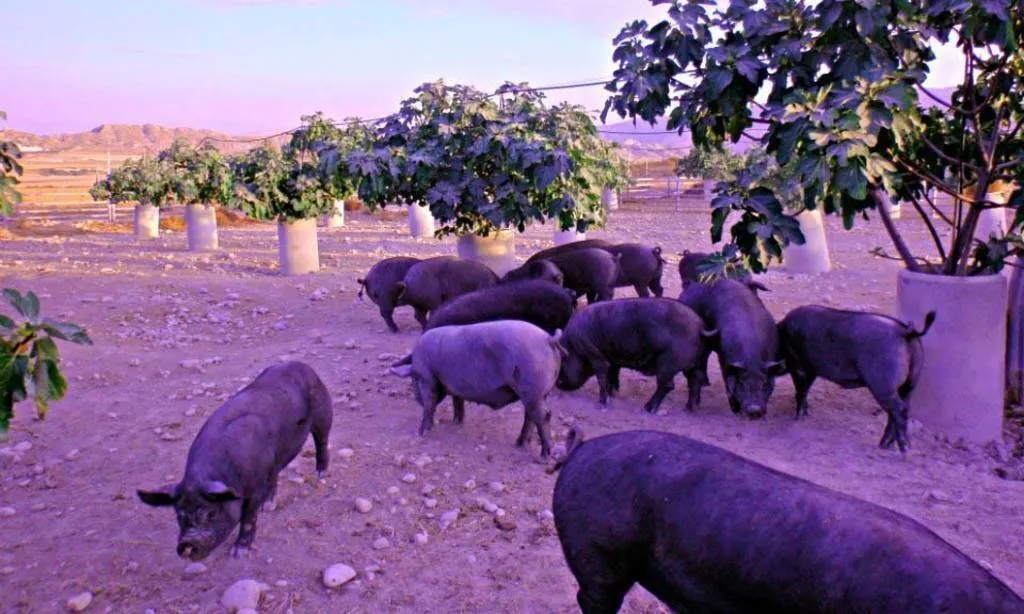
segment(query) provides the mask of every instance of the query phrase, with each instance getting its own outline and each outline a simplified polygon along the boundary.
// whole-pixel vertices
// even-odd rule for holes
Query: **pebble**
[[[338,453],[342,458],[351,458],[354,454],[354,450],[350,448],[341,448]]]
[[[419,545],[424,545],[428,543],[429,539],[427,534],[422,532],[415,534],[414,539],[415,543]]]
[[[494,481],[495,482],[490,482],[489,487],[491,491],[496,492],[504,492],[506,487],[502,482]]]
[[[357,574],[354,568],[346,564],[338,563],[325,568],[322,574],[322,583],[328,588],[337,588],[349,582],[355,578]]]
[[[326,297],[328,293],[327,289],[323,287],[318,287],[312,294],[310,298],[314,301],[319,301]]]
[[[436,499],[432,498],[427,498],[424,500],[424,504],[428,509],[432,509],[434,508],[438,505],[438,501]]]
[[[72,461],[76,459],[80,456],[80,450],[76,448],[70,451],[66,454],[65,459],[69,461]]]
[[[138,367],[142,364],[141,363],[140,359],[136,358],[129,360],[129,366],[134,367]]]
[[[9,575],[14,573],[15,572],[15,568],[10,566],[6,566],[2,568],[0,568],[0,575]]]
[[[411,473],[407,473],[401,478],[403,482],[408,483],[412,483],[416,482],[417,478],[416,474]]]
[[[382,537],[377,539],[372,543],[372,547],[376,550],[380,550],[388,548],[390,545],[389,539]]]
[[[368,513],[372,510],[373,506],[372,502],[368,499],[364,498],[355,498],[355,509],[364,514]]]
[[[428,483],[423,488],[421,492],[423,496],[429,496],[433,494],[436,490],[436,486]]]
[[[190,577],[201,575],[207,571],[207,567],[203,563],[199,562],[193,562],[185,567],[183,571],[184,575]]]
[[[17,444],[13,447],[13,451],[17,453],[22,453],[26,452],[32,448],[32,443],[27,441],[22,441]]]
[[[358,348],[358,345],[355,340],[351,339],[348,340],[343,343],[343,347],[346,349],[354,349]]]
[[[288,326],[289,326],[287,321],[282,320],[278,322],[274,325],[274,329],[277,331],[282,331],[288,328]]]
[[[67,604],[68,609],[73,612],[80,612],[85,610],[91,603],[93,599],[93,593],[86,591],[68,599]]]
[[[477,485],[475,480],[473,479],[468,479],[464,484],[464,488],[468,490],[472,490],[476,488]]]
[[[482,503],[481,507],[485,512],[493,514],[499,509],[497,505],[490,501],[486,501]]]
[[[517,526],[515,522],[511,517],[505,516],[494,516],[494,523],[500,530],[505,531],[511,531],[516,530]]]
[[[254,609],[258,608],[263,593],[270,589],[269,585],[257,581],[252,579],[243,579],[236,582],[226,589],[222,595],[220,602],[230,612],[238,610],[250,609]]]
[[[15,516],[16,512],[15,508],[11,507],[2,507],[0,510],[0,517],[10,517]]]
[[[459,510],[455,509],[442,514],[439,520],[440,526],[442,530],[446,529],[454,523],[457,519],[459,515]]]
[[[201,362],[197,359],[186,359],[179,362],[180,368],[198,370],[201,368]]]
[[[387,494],[395,495],[399,493],[400,489],[396,486],[389,486],[387,490]]]
[[[541,520],[554,520],[554,515],[552,511],[548,509],[543,509],[538,515]]]

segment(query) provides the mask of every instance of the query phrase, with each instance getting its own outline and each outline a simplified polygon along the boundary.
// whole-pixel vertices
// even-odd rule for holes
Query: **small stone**
[[[73,612],[80,612],[85,610],[91,603],[93,599],[93,593],[86,591],[68,599],[67,604],[68,609]]]
[[[480,506],[485,512],[493,514],[499,509],[497,505],[490,501],[486,501]]]
[[[439,520],[440,528],[443,530],[447,528],[453,524],[457,519],[459,515],[459,509],[454,509],[456,510],[451,510],[442,514]]]
[[[355,340],[351,339],[348,340],[343,343],[343,347],[346,349],[355,349],[359,346],[358,345]]]
[[[17,453],[23,453],[29,451],[32,447],[32,443],[27,441],[22,441],[17,444],[13,447],[13,451]]]
[[[10,517],[15,516],[16,512],[15,508],[11,507],[2,507],[0,510],[0,517]]]
[[[412,473],[407,473],[400,479],[405,483],[414,483],[417,479],[416,475]]]
[[[187,360],[182,360],[179,364],[181,368],[187,369],[198,370],[201,368],[201,361],[194,359],[185,359]]]
[[[926,500],[932,501],[943,502],[948,502],[952,500],[949,494],[941,490],[936,489],[929,492],[926,496]]]
[[[436,486],[429,484],[425,484],[421,492],[421,494],[425,496],[429,496],[433,494],[436,490]]]
[[[274,585],[280,588],[283,588],[288,586],[288,582],[285,580],[277,580]]]
[[[129,366],[134,367],[138,367],[141,365],[141,361],[139,359],[135,358],[136,359],[131,359],[129,362]]]
[[[505,485],[501,482],[495,481],[489,483],[489,487],[491,491],[496,492],[505,492]]]
[[[472,490],[476,488],[477,485],[475,480],[473,479],[468,479],[464,484],[464,488],[468,490]]]
[[[494,516],[494,523],[496,527],[503,531],[511,531],[516,530],[517,526],[515,522],[511,517],[507,516]]]
[[[203,563],[199,562],[193,562],[185,567],[183,571],[184,575],[188,577],[192,577],[200,575],[207,571],[207,567]]]
[[[429,539],[428,535],[422,532],[414,535],[414,540],[416,544],[420,545],[424,545],[428,543]]]
[[[310,298],[313,301],[319,301],[326,297],[328,293],[327,289],[323,287],[318,287],[312,294]]]
[[[375,540],[372,544],[373,549],[378,550],[387,549],[390,545],[389,539],[382,537]]]
[[[338,563],[330,566],[325,569],[322,574],[322,583],[328,588],[337,588],[349,582],[355,578],[357,574],[354,568],[346,564]]]
[[[343,448],[339,450],[338,455],[344,458],[351,458],[354,454],[354,450],[350,448]]]
[[[372,510],[373,506],[372,502],[368,499],[364,498],[355,498],[355,506],[356,510],[364,514],[368,513]]]
[[[10,566],[6,566],[2,568],[0,568],[0,575],[10,575],[14,573],[15,572],[15,568]]]
[[[391,486],[387,488],[387,493],[391,495],[397,495],[400,491],[400,489],[396,486]]]
[[[252,579],[242,579],[231,585],[222,595],[220,602],[230,612],[247,609],[257,609],[265,591],[269,590],[270,586]]]
[[[80,455],[80,450],[76,448],[70,451],[65,455],[65,459],[69,461],[76,460]]]
[[[552,511],[548,509],[543,509],[538,515],[541,521],[554,521],[554,515]]]
[[[278,321],[274,326],[275,331],[282,331],[288,328],[288,322],[284,320],[280,320],[282,321]]]
[[[191,407],[185,411],[184,414],[187,417],[193,417],[196,415],[197,411],[196,407]]]
[[[36,503],[31,506],[31,510],[36,512],[45,510],[47,506],[46,503]]]
[[[427,498],[424,500],[424,504],[428,509],[432,509],[434,508],[438,505],[438,501],[435,499],[431,498]]]
[[[426,455],[422,455],[415,460],[414,463],[416,467],[421,469],[432,462],[433,462],[430,456]]]

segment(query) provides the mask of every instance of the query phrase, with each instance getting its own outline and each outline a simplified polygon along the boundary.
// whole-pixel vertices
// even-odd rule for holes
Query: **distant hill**
[[[114,153],[128,153],[135,154],[154,153],[168,147],[176,138],[184,138],[194,146],[198,145],[203,139],[216,139],[215,143],[221,151],[231,152],[248,150],[256,143],[250,142],[232,143],[232,139],[255,138],[250,136],[235,136],[211,130],[187,128],[171,128],[149,124],[138,125],[116,124],[105,124],[86,132],[50,134],[40,135],[28,132],[8,130],[0,131],[0,140],[12,140],[23,146],[37,146],[47,150],[63,151],[84,150],[108,150]]]

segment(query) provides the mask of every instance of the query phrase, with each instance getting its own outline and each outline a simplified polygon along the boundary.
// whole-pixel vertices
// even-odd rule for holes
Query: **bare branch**
[[[901,165],[907,170],[919,178],[933,185],[938,190],[956,199],[965,200],[962,194],[957,193],[950,188],[946,186],[944,181],[937,178],[926,171],[920,169],[914,164],[907,160],[900,158],[895,158],[893,161]]]
[[[916,199],[910,201],[921,217],[924,221],[942,260],[946,260],[946,253],[940,237],[930,217]]]
[[[887,207],[881,196],[882,192],[878,186],[870,188],[869,195],[875,204],[887,232],[909,271],[916,272],[920,272],[920,267],[914,256],[911,253],[902,236],[896,228],[892,220]]]
[[[924,190],[923,194],[926,201],[929,205],[932,210],[946,223],[951,227],[955,227],[953,222],[944,212],[939,209],[935,203],[928,195],[927,190]]]
[[[902,258],[898,256],[892,256],[888,254],[880,247],[872,248],[869,253],[880,258],[893,261],[903,262]],[[931,262],[924,258],[914,257],[914,260],[929,267],[933,265]]]
[[[1019,165],[1024,164],[1024,156],[1022,156],[1009,161],[1005,162],[995,165],[992,170],[994,173],[998,173],[1008,169]]]
[[[916,83],[916,87],[941,106],[961,114],[965,115],[969,114],[967,110],[943,100],[922,85]]]
[[[953,157],[945,153],[926,136],[922,133],[921,137],[928,147],[942,159],[953,164],[960,164],[962,160]],[[977,172],[981,169],[975,165],[964,162],[965,166]]]

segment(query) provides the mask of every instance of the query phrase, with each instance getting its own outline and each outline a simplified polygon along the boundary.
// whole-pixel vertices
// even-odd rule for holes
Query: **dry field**
[[[276,232],[271,224],[238,225],[221,230],[221,251],[207,255],[187,253],[182,232],[165,232],[159,240],[136,240],[124,225],[28,223],[0,242],[0,284],[40,293],[45,314],[87,326],[95,347],[62,346],[71,385],[68,396],[40,423],[29,405],[19,405],[8,446],[0,450],[0,507],[14,510],[0,515],[0,612],[64,612],[66,599],[87,590],[96,596],[88,612],[219,612],[221,592],[240,578],[253,578],[269,586],[260,612],[576,613],[574,580],[565,565],[549,515],[554,476],[544,474],[535,440],[526,450],[512,447],[523,416],[518,404],[496,412],[469,403],[465,425],[452,426],[450,400],[440,406],[438,426],[423,439],[415,435],[421,414],[404,381],[388,373],[388,363],[411,348],[420,334],[408,307],[398,310],[399,334],[388,333],[373,304],[356,300],[356,278],[383,256],[453,254],[453,242],[409,239],[402,216],[349,213],[346,228],[320,231],[323,272],[305,278],[282,278],[277,271]],[[1024,594],[1024,483],[997,478],[992,470],[1013,445],[1010,432],[1001,451],[944,442],[915,424],[909,456],[876,448],[885,423],[866,390],[844,390],[820,380],[812,390],[810,419],[794,422],[794,394],[788,377],[780,379],[766,419],[752,423],[730,413],[715,359],[700,409],[686,413],[684,378],[663,405],[668,415],[649,416],[640,409],[655,384],[634,373],[622,372],[622,392],[606,411],[596,409],[596,382],[552,398],[554,437],[563,439],[567,421],[579,420],[589,437],[620,430],[652,428],[682,433],[814,482],[881,504],[918,519]],[[204,562],[207,570],[190,576],[174,551],[177,529],[171,511],[143,506],[134,492],[180,477],[188,447],[206,416],[267,365],[285,358],[306,361],[316,369],[332,393],[335,411],[329,476],[316,481],[311,446],[282,474],[279,509],[261,514],[254,549],[245,560],[230,559],[225,545]],[[868,250],[887,243],[879,224],[861,222],[849,233],[830,221],[834,272],[813,278],[776,271],[765,276],[765,302],[777,318],[797,305],[813,302],[894,313],[897,263],[871,257]],[[672,260],[663,277],[669,297],[679,294],[678,252],[708,247],[706,211],[681,213],[616,211],[607,229],[590,236],[659,244]],[[321,586],[320,572],[339,561],[357,569],[358,579],[334,592]],[[520,258],[550,244],[550,227],[535,227],[517,240]],[[651,596],[636,588],[623,612],[666,612]],[[899,223],[917,247],[928,240],[919,222],[907,216]],[[489,501],[505,511],[501,525],[481,505]],[[374,502],[368,514],[353,508],[357,496]],[[440,517],[455,509],[459,517],[443,529]]]

